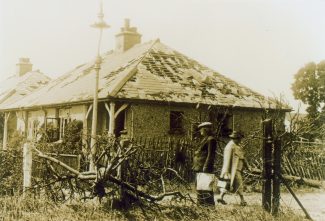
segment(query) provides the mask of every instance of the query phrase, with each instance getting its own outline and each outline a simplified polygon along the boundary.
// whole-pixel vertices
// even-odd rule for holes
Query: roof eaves
[[[7,93],[6,94],[1,100],[0,98],[0,105],[2,103],[12,96],[16,91],[17,90],[13,89],[11,90]]]

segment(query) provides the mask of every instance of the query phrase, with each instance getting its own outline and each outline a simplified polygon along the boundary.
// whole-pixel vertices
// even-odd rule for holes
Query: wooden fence
[[[71,167],[77,170],[80,170],[80,155],[63,154],[49,153],[45,153],[48,155],[57,159]],[[36,156],[33,156],[32,171],[32,175],[33,179],[37,180],[39,178],[43,176],[47,173],[45,160],[40,158]],[[53,168],[59,173],[66,171],[60,166],[53,164]]]
[[[137,145],[140,146],[137,156],[138,160],[152,166],[160,166],[169,167],[177,170],[180,174],[183,177],[187,180],[192,180],[194,176],[193,172],[191,169],[193,161],[193,156],[197,142],[189,139],[152,138],[139,138],[132,141]],[[282,161],[282,170],[284,174],[317,180],[325,180],[325,149],[323,149],[323,144],[319,144],[309,143],[308,146],[304,146],[299,142],[294,142],[293,145],[298,145],[294,154],[283,154]],[[218,144],[216,165],[215,166],[217,174],[220,174],[220,170],[222,166],[223,154],[222,155],[224,145]],[[258,158],[248,159],[252,165],[261,169],[261,161],[257,160],[261,156],[255,156]]]
[[[132,159],[137,161],[145,166],[161,168],[171,168],[175,170],[187,181],[193,181],[194,175],[192,169],[194,152],[197,146],[197,142],[195,140],[185,139],[159,138],[141,137],[132,140],[132,143],[136,145],[139,149]],[[325,152],[323,148],[304,148],[299,142],[294,145],[299,145],[294,154],[283,154],[282,161],[282,168],[283,174],[291,175],[316,180],[325,180]],[[80,156],[76,155],[62,154],[56,154],[50,153],[50,155],[60,160],[75,169],[80,170]],[[42,176],[46,173],[45,161],[37,157],[33,156],[32,171],[32,176],[34,180]],[[220,170],[222,165],[222,154],[224,145],[218,144],[216,166],[215,164],[216,174],[220,174]],[[253,159],[248,159],[254,167],[261,167],[261,163],[255,162],[258,157]],[[63,169],[59,166],[53,165],[56,170],[60,172]]]
[[[180,176],[189,181],[193,179],[193,173],[191,169],[192,165],[192,161],[196,142],[188,139],[182,139],[160,138],[145,138],[141,138],[133,139],[132,142],[137,145],[139,149],[136,153],[135,157],[138,162],[140,162],[146,166],[161,168],[170,168],[174,169],[178,172]]]
[[[285,174],[316,180],[325,180],[325,150],[319,149],[300,148],[293,154],[284,154],[282,161],[283,161],[282,168],[284,174]]]

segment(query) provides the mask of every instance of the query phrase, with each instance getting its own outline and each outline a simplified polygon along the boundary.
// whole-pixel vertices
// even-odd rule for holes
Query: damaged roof
[[[118,52],[110,51],[102,56],[102,62],[99,77],[99,87],[98,98],[103,99],[108,98],[171,102],[215,105],[239,107],[258,108],[276,108],[277,103],[228,78],[190,58],[174,50],[157,40],[136,45],[130,49],[124,52]],[[93,95],[95,80],[94,60],[79,66],[59,78],[53,80],[48,84],[37,91],[14,103],[4,105],[0,104],[0,109],[32,108],[32,107],[64,104],[74,102],[89,101],[93,99]]]
[[[50,80],[50,78],[44,74],[38,71],[31,71],[26,73],[22,76],[14,75],[1,82],[0,83],[0,107],[4,106],[9,106],[35,91],[41,87],[42,87],[47,84]]]

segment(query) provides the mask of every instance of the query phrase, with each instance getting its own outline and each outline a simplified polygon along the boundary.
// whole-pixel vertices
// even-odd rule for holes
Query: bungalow
[[[165,45],[158,39],[141,44],[141,36],[135,27],[130,27],[129,20],[126,19],[120,33],[116,35],[116,48],[102,55],[101,69],[99,73],[98,108],[98,118],[97,129],[99,133],[107,130],[111,134],[118,136],[121,131],[126,131],[129,137],[150,136],[169,137],[192,136],[197,122],[209,120],[216,124],[221,122],[221,128],[225,136],[231,129],[242,130],[247,134],[260,128],[260,121],[265,109],[277,109],[277,103],[230,79]],[[18,127],[15,129],[25,132],[27,137],[31,139],[35,138],[35,132],[41,125],[55,127],[58,132],[53,135],[52,140],[56,140],[62,138],[67,123],[74,119],[82,121],[84,134],[89,134],[91,123],[93,95],[95,80],[94,60],[77,67],[73,70],[54,80],[33,93],[15,102],[0,104],[0,111],[5,112],[7,117],[10,113],[16,113],[17,121],[25,122],[25,127]],[[4,135],[8,134],[8,127],[5,127]],[[288,109],[282,109],[283,116]],[[22,121],[20,116],[26,116]]]
[[[0,83],[0,105],[4,106],[12,104],[22,99],[29,94],[35,91],[49,82],[50,78],[38,70],[32,70],[33,65],[30,62],[30,58],[20,58],[16,66],[16,73],[6,79]],[[22,114],[22,112],[5,112],[4,120],[3,124],[6,129],[3,134],[2,131],[0,137],[4,137],[3,138],[4,149],[7,142],[7,138],[14,134],[15,130],[23,131],[25,130],[24,125],[24,121],[20,121],[26,117],[18,114]]]

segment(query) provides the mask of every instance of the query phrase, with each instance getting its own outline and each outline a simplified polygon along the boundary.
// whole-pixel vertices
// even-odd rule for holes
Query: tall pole
[[[262,203],[263,207],[266,211],[271,212],[271,208],[272,204],[271,205],[272,183],[272,132],[272,120],[270,119],[265,119],[263,122],[263,133],[264,137],[263,148],[263,184]]]
[[[273,160],[274,167],[273,165],[274,170],[273,183],[273,188],[272,207],[272,214],[274,215],[278,215],[280,203],[280,187],[281,181],[279,176],[277,176],[277,174],[281,174],[281,139],[279,138],[277,138],[274,143],[274,150],[273,154],[274,162]]]
[[[100,2],[100,11],[98,14],[98,21],[94,23],[91,27],[96,28],[99,30],[99,38],[97,52],[96,60],[94,70],[95,68],[95,82],[94,93],[92,119],[91,141],[90,147],[91,149],[89,170],[92,171],[96,170],[96,166],[94,162],[94,160],[96,153],[96,145],[97,125],[98,103],[98,92],[99,76],[99,72],[101,68],[102,59],[100,55],[100,49],[103,29],[108,28],[110,28],[109,27],[103,19],[104,18],[103,9],[103,5],[102,0]]]

